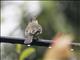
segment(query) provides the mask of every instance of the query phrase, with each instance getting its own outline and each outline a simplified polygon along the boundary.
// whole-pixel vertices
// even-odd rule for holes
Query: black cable
[[[0,42],[3,43],[3,42],[6,43],[19,44],[24,44],[24,40],[26,39],[22,38],[18,38],[8,37],[0,37]],[[47,47],[51,44],[52,40],[38,39],[40,40],[33,40],[32,44],[31,42],[30,45],[43,46]],[[80,46],[80,43],[73,43],[72,41],[71,45],[78,46]],[[27,43],[26,45],[28,45]]]
[[[19,44],[24,44],[24,40],[26,39],[22,38],[18,38],[8,37],[0,37],[0,42],[3,43],[3,42],[6,43]],[[41,39],[37,40],[33,40],[33,42],[29,44],[31,45],[42,46],[46,46],[46,47],[50,45],[51,41],[50,40],[46,40]]]

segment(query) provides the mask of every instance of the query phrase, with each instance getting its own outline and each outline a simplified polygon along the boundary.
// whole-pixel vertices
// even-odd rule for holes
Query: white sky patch
[[[28,14],[32,15],[33,16],[38,16],[40,14],[41,10],[41,6],[39,1],[26,1],[25,3],[25,7],[24,5],[26,12],[27,10]]]
[[[9,35],[10,32],[18,25],[19,25],[21,18],[21,12],[17,4],[15,5],[16,4],[11,4],[6,6],[2,9],[1,14],[1,15],[4,19],[4,22],[1,23],[1,36],[5,36]],[[8,3],[10,2],[5,2]]]

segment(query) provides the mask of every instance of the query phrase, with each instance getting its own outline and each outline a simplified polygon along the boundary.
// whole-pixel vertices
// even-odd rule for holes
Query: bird
[[[32,42],[34,39],[37,40],[39,39],[40,34],[42,34],[42,27],[38,22],[38,20],[34,17],[32,17],[29,21],[27,26],[25,30],[25,39],[24,44],[28,44]]]

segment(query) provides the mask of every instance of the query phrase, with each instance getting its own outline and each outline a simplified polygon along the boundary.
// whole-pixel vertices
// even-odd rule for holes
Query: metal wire
[[[0,42],[2,43],[6,43],[19,44],[24,44],[24,40],[26,39],[24,38],[19,38],[7,37],[0,37]],[[32,44],[31,42],[30,45],[43,46],[47,47],[50,46],[51,42],[52,44],[52,40],[38,39],[40,40],[33,40]],[[72,42],[71,45],[78,46],[80,46],[80,43],[76,43]],[[29,45],[27,44],[25,44],[25,45]]]

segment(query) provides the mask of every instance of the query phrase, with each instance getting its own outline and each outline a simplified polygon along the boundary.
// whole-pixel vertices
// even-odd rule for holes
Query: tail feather
[[[32,37],[27,37],[29,38],[25,38],[24,44],[28,44],[32,42]]]

